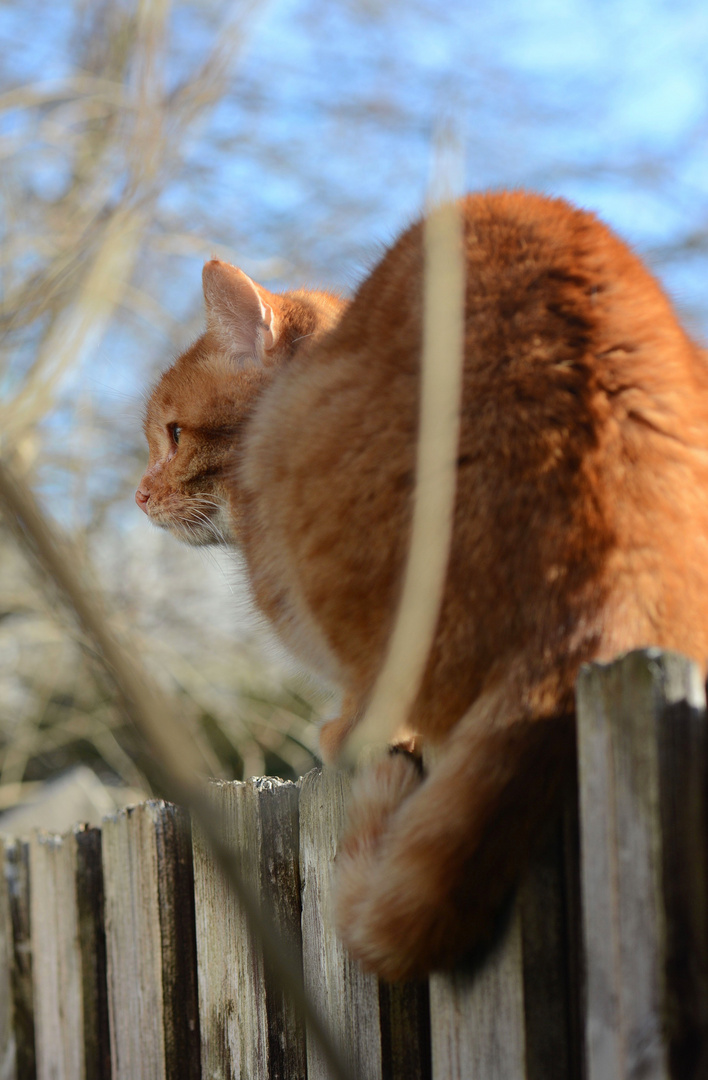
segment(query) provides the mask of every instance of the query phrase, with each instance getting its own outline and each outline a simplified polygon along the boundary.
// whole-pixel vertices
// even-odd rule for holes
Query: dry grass
[[[115,691],[127,723],[146,744],[146,759],[150,760],[148,774],[169,799],[189,809],[193,822],[199,827],[246,916],[250,930],[263,951],[264,958],[278,982],[308,1026],[309,1033],[316,1040],[335,1080],[353,1080],[318,1012],[306,994],[300,961],[277,929],[259,896],[241,874],[240,853],[222,839],[223,827],[205,789],[203,774],[209,771],[200,738],[175,716],[175,706],[148,673],[131,641],[118,632],[109,615],[96,583],[90,580],[69,540],[47,521],[30,490],[12,474],[12,470],[0,462],[0,503],[15,535],[44,580],[45,588],[55,593],[73,617]]]
[[[416,479],[411,537],[398,611],[385,660],[364,719],[351,735],[347,749],[350,760],[390,743],[404,729],[420,686],[436,628],[448,564],[456,493],[462,391],[465,271],[461,218],[456,202],[450,201],[456,186],[453,174],[460,150],[450,131],[440,130],[429,207],[425,228],[424,330],[421,363],[421,408],[416,460]]]
[[[2,195],[7,225],[2,240],[0,326],[0,509],[0,688],[0,808],[34,790],[34,783],[80,759],[136,789],[158,791],[190,808],[235,890],[270,963],[321,1044],[334,1076],[349,1080],[319,1020],[304,997],[301,975],[240,876],[237,856],[221,843],[199,780],[202,775],[305,771],[313,762],[312,706],[293,690],[267,676],[244,647],[238,652],[229,634],[202,621],[181,567],[193,553],[166,554],[168,591],[153,588],[137,543],[114,512],[117,501],[128,496],[142,449],[107,419],[87,386],[88,367],[101,343],[130,312],[179,342],[179,332],[141,283],[141,269],[154,244],[167,251],[192,243],[186,221],[170,237],[154,227],[160,195],[178,162],[180,146],[225,90],[240,42],[240,22],[215,27],[214,48],[180,86],[167,87],[164,74],[170,7],[166,0],[140,0],[135,5],[96,4],[91,29],[80,39],[74,74],[59,86],[28,86],[0,95],[0,109],[17,111],[35,135],[34,152],[60,161],[61,190],[41,200],[27,190],[22,144],[4,146],[12,167],[4,172]],[[119,454],[127,466],[102,471],[111,484],[97,483],[96,443],[101,440],[104,460]],[[104,598],[93,562],[111,565],[114,594]]]
[[[167,77],[171,6],[167,0],[85,5],[76,0],[72,65],[63,81],[0,88],[0,119],[15,118],[2,142],[0,268],[0,459],[39,494],[47,511],[66,529],[82,569],[94,562],[102,579],[113,583],[110,599],[115,619],[172,699],[199,746],[204,771],[228,777],[267,772],[298,775],[314,762],[313,705],[257,657],[259,649],[235,642],[226,567],[200,566],[193,552],[172,551],[140,523],[128,529],[133,510],[131,493],[145,450],[136,417],[141,403],[118,401],[93,379],[94,360],[118,329],[130,322],[134,350],[151,358],[158,340],[163,361],[179,348],[185,332],[151,291],[147,266],[167,268],[179,253],[193,253],[198,243],[190,220],[164,216],[159,199],[181,167],[184,146],[228,90],[253,4],[215,8],[210,48],[176,86]],[[42,591],[9,529],[0,527],[0,809],[34,791],[37,782],[81,760],[92,765],[103,777],[148,792],[153,788],[140,739],[125,721],[114,692],[99,675],[92,648],[74,622]],[[225,609],[220,626],[210,618],[212,604]],[[161,581],[154,568],[158,559],[165,572]]]

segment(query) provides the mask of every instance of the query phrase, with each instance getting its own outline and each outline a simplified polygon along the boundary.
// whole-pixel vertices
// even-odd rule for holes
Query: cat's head
[[[184,542],[200,545],[236,542],[234,516],[227,513],[227,480],[231,475],[239,436],[260,393],[281,366],[307,348],[335,324],[345,305],[343,301],[328,293],[305,290],[273,295],[237,268],[216,259],[204,264],[203,279],[207,324],[206,332],[165,371],[152,391],[146,407],[144,427],[149,447],[149,463],[135,494],[136,502],[154,524],[168,529]]]

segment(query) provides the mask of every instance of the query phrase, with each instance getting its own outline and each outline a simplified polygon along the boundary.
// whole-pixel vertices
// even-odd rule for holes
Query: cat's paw
[[[320,728],[318,737],[320,757],[325,764],[332,764],[336,762],[349,735],[361,718],[362,714],[361,703],[354,695],[347,694],[344,699],[340,715],[323,723]]]

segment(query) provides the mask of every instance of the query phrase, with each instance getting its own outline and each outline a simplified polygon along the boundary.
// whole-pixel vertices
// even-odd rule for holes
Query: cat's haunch
[[[705,357],[683,330],[666,296],[640,260],[598,219],[561,200],[515,192],[467,196],[461,203],[466,267],[464,383],[453,536],[438,626],[409,727],[437,747],[435,764],[423,778],[401,754],[386,758],[358,781],[348,830],[337,858],[337,909],[340,934],[357,958],[389,979],[419,974],[452,961],[488,933],[497,909],[516,881],[573,762],[575,680],[580,663],[651,644],[683,652],[705,665],[708,646],[708,374]],[[323,730],[323,745],[332,757],[366,708],[394,623],[410,533],[418,423],[423,291],[423,226],[419,221],[389,249],[349,303],[323,292],[269,293],[233,267],[214,261],[204,267],[207,331],[162,377],[150,396],[145,423],[151,459],[135,498],[151,519],[190,543],[236,542],[243,550],[255,600],[295,656],[343,689],[343,715]]]

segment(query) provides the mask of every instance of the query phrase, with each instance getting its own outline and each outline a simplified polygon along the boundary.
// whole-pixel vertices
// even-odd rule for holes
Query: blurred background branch
[[[170,2],[111,2],[65,5],[69,23],[65,77],[2,88],[0,107],[3,158],[0,269],[0,455],[41,491],[56,520],[70,531],[77,552],[94,556],[114,587],[112,599],[124,631],[159,676],[199,746],[206,772],[230,777],[269,771],[297,775],[313,764],[312,704],[271,674],[244,638],[237,656],[232,627],[237,617],[212,620],[212,630],[206,630],[198,561],[178,549],[168,554],[164,582],[140,555],[142,540],[159,560],[161,544],[122,527],[137,461],[142,452],[139,422],[141,386],[148,386],[157,337],[163,364],[180,345],[179,322],[143,279],[153,245],[166,265],[178,252],[199,250],[205,243],[190,234],[188,214],[170,231],[160,202],[183,166],[185,148],[227,91],[253,7],[247,4],[211,12],[210,37],[177,80],[168,62],[174,13]],[[126,723],[112,688],[96,676],[94,660],[75,623],[44,597],[23,562],[6,522],[0,533],[0,809],[35,791],[38,782],[78,762],[89,764],[105,782],[129,787],[131,798],[154,789],[138,734]],[[132,324],[133,350],[145,353],[144,370],[126,401],[93,379],[91,364],[126,318]],[[208,597],[230,604],[229,567],[210,565]],[[184,564],[196,562],[193,589],[176,589]]]
[[[317,283],[347,290],[424,203],[432,136],[444,116],[452,116],[465,144],[464,187],[527,186],[565,195],[601,213],[651,261],[667,284],[691,330],[704,336],[708,321],[703,293],[707,267],[708,10],[700,0],[629,0],[595,4],[448,0],[444,9],[430,0],[205,0],[0,0],[0,455],[37,493],[45,513],[67,533],[79,558],[94,565],[117,622],[194,735],[209,771],[229,778],[266,772],[292,777],[311,767],[315,742],[312,718],[335,707],[317,687],[300,681],[245,614],[246,600],[236,560],[222,553],[195,552],[148,528],[131,500],[146,457],[140,422],[143,395],[154,376],[198,332],[201,261],[215,255],[231,260],[271,288]],[[38,586],[9,528],[0,521],[0,810],[38,791],[38,784],[82,762],[105,784],[138,794],[152,791],[142,749],[76,625]]]
[[[31,491],[0,461],[0,506],[21,547],[42,579],[45,588],[56,594],[92,649],[115,693],[130,728],[145,745],[146,776],[155,778],[166,798],[190,810],[193,825],[198,827],[245,914],[252,935],[283,992],[287,994],[314,1037],[330,1069],[333,1080],[354,1080],[310,998],[306,995],[299,953],[277,930],[267,899],[258,895],[241,871],[241,852],[223,838],[224,823],[207,792],[208,763],[203,754],[200,738],[186,729],[174,711],[174,704],[149,675],[128,638],[116,632],[98,587],[79,561],[68,540],[47,522]]]

